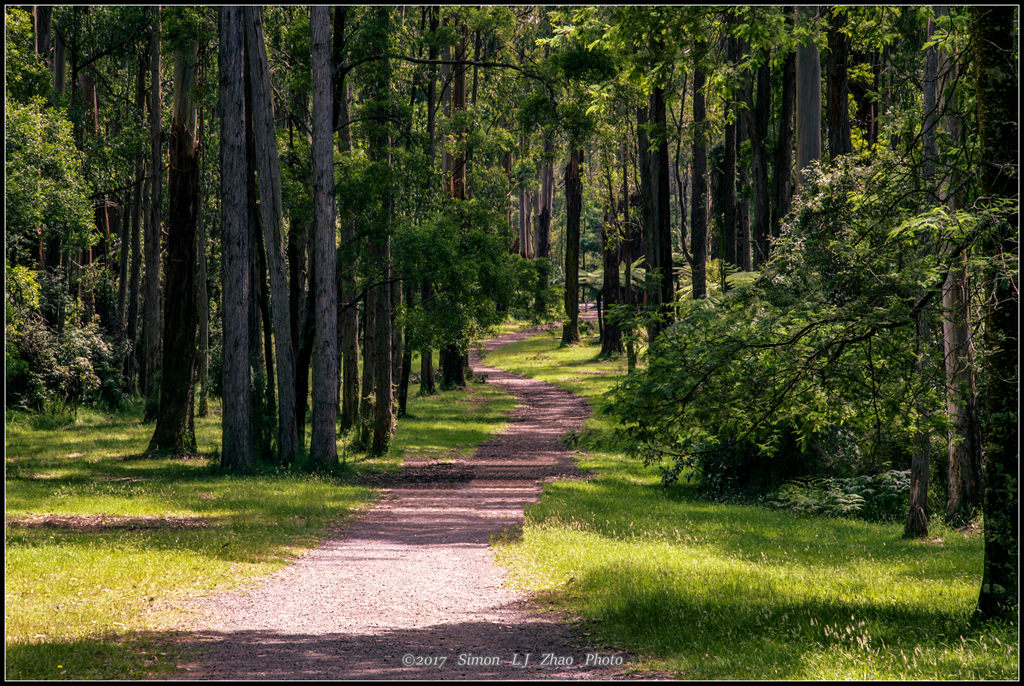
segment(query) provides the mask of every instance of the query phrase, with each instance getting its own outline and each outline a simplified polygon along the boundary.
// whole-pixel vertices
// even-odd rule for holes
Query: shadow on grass
[[[557,602],[563,594],[582,598],[589,619],[601,621],[596,625],[602,637],[632,651],[672,661],[686,671],[682,676],[705,679],[738,678],[822,678],[822,663],[849,658],[851,665],[861,661],[875,678],[990,678],[1014,678],[1017,664],[1006,651],[1015,642],[1016,628],[1003,623],[973,624],[968,612],[945,612],[934,608],[912,607],[895,599],[890,603],[794,598],[783,587],[756,570],[695,578],[668,579],[659,565],[620,562],[583,575],[566,590],[547,594]],[[911,655],[923,663],[911,672],[901,656]]]

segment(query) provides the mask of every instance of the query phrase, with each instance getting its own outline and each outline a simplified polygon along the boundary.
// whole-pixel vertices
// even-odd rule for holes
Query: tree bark
[[[793,189],[792,154],[794,133],[793,129],[796,89],[796,52],[790,52],[784,60],[782,74],[782,96],[780,104],[779,132],[773,155],[774,179],[774,188],[770,228],[770,235],[778,238],[782,220],[789,212]],[[791,29],[793,24],[793,12],[791,7],[786,7],[784,11],[787,19],[787,28]]]
[[[985,467],[984,522],[985,553],[983,577],[977,612],[983,618],[1016,616],[1018,605],[1018,548],[1019,544],[1018,495],[1019,459],[1018,434],[1018,295],[1011,269],[990,266],[986,279],[985,351],[988,374],[985,395]],[[983,204],[995,199],[1018,199],[1019,148],[1017,110],[1017,62],[1015,58],[1015,9],[1011,6],[971,8],[971,23],[978,130],[980,141],[978,158]],[[1018,265],[1018,216],[1015,209],[999,220],[990,220],[990,230],[981,247],[996,265]]]
[[[149,44],[151,82],[149,107],[150,123],[150,194],[145,236],[145,261],[143,339],[140,373],[140,384],[143,395],[149,398],[154,394],[159,370],[160,330],[160,276],[162,171],[161,167],[160,44],[159,34],[160,30],[159,8],[155,7],[151,9],[153,21]],[[153,419],[155,415],[151,402],[147,402],[147,419]]]
[[[278,447],[280,462],[290,465],[298,456],[298,438],[296,426],[295,375],[295,354],[291,329],[291,316],[282,231],[282,208],[280,167],[271,95],[272,89],[263,33],[261,10],[255,6],[245,9],[247,53],[253,97],[250,107],[252,113],[260,198],[260,208],[264,247],[270,279],[271,297],[270,307],[274,334],[273,339],[277,370]],[[273,376],[269,376],[268,385],[273,386]],[[266,358],[271,359],[269,346]]]
[[[692,298],[699,299],[706,297],[707,223],[707,153],[705,139],[705,75],[699,60],[703,47],[702,43],[695,52],[694,74],[692,175],[693,193],[691,204],[691,251],[693,262],[691,273],[692,281]]]
[[[313,389],[313,414],[310,447],[311,462],[317,469],[332,470],[337,463],[336,426],[338,412],[337,333],[335,215],[332,120],[333,109],[330,40],[330,19],[326,6],[312,6],[311,11],[311,48],[313,75],[313,139],[314,229],[313,244],[316,275],[315,288],[315,331]]]
[[[565,181],[567,212],[565,262],[565,309],[567,320],[563,326],[561,342],[563,346],[580,342],[578,321],[579,315],[579,292],[578,288],[579,266],[580,227],[582,204],[582,187],[580,177],[580,166],[582,162],[582,149],[572,148],[565,170]]]
[[[771,108],[770,65],[769,54],[765,53],[756,74],[757,88],[757,100],[753,107],[751,138],[753,195],[754,208],[752,230],[753,243],[752,258],[752,266],[756,269],[767,262],[769,254],[770,214],[769,180],[768,173],[768,153],[766,145]]]
[[[828,33],[828,42],[829,50],[827,79],[828,85],[827,114],[827,122],[829,134],[829,152],[833,160],[840,156],[852,152],[851,131],[849,115],[849,81],[848,77],[849,47],[849,38],[843,30],[847,19],[845,9],[833,7],[829,11],[830,25]]]
[[[804,170],[811,162],[820,158],[821,154],[821,69],[819,51],[812,37],[808,37],[805,43],[798,46],[796,50],[796,106],[797,164],[798,184],[804,180]],[[816,23],[817,7],[804,6],[799,9],[802,16],[807,23]]]
[[[222,289],[223,335],[222,432],[221,466],[230,472],[249,472],[254,464],[251,439],[252,410],[249,390],[249,340],[248,336],[249,276],[249,235],[247,223],[245,171],[247,166],[244,125],[244,38],[243,9],[239,7],[227,7],[219,9],[219,57],[222,195],[221,210],[223,253]]]
[[[196,342],[198,323],[196,296],[197,246],[197,230],[199,206],[199,174],[198,137],[196,105],[192,98],[199,44],[194,43],[176,50],[174,69],[175,89],[170,141],[169,207],[165,323],[159,414],[156,427],[149,448],[150,452],[169,451],[176,455],[186,455],[195,453],[196,445],[192,421],[193,377],[197,353]]]

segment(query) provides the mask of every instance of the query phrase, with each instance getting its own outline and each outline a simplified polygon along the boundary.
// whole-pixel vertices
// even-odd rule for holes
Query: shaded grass
[[[641,669],[667,670],[689,679],[1016,679],[1019,648],[1016,624],[974,624],[970,621],[982,576],[982,537],[937,526],[930,541],[903,541],[900,525],[796,515],[758,507],[702,501],[686,484],[664,489],[657,473],[601,444],[611,427],[608,418],[592,417],[585,426],[589,451],[579,464],[594,473],[592,480],[547,483],[541,502],[528,508],[522,538],[494,539],[499,559],[510,568],[514,582],[584,623],[587,632],[613,645],[645,656]],[[599,350],[593,338],[576,347],[559,348],[557,338],[544,335],[496,350],[487,363],[551,382],[590,398],[595,407],[621,370],[607,376],[586,375],[625,363],[594,361]]]
[[[199,517],[205,526],[132,530],[5,527],[5,598],[7,677],[17,679],[90,678],[135,678],[174,667],[176,643],[160,639],[194,620],[186,600],[220,590],[251,584],[321,542],[338,522],[374,502],[376,490],[351,483],[352,474],[398,469],[403,456],[463,455],[504,427],[515,400],[490,386],[475,384],[463,391],[428,397],[409,396],[410,417],[400,420],[392,455],[371,461],[347,449],[348,436],[339,438],[339,451],[349,462],[333,477],[289,473],[242,476],[219,475],[211,458],[181,460],[143,456],[153,425],[142,423],[140,406],[115,416],[83,409],[76,424],[56,431],[35,431],[27,417],[12,416],[6,427],[6,520],[43,515],[77,516]],[[195,418],[199,450],[208,455],[220,448],[220,419],[216,402],[208,418]]]

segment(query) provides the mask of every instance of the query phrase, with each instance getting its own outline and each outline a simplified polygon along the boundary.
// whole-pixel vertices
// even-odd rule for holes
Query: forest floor
[[[376,507],[338,530],[333,537],[253,590],[220,594],[204,600],[203,625],[178,639],[192,659],[178,668],[176,677],[190,679],[510,679],[590,679],[622,676],[629,668],[630,656],[608,647],[583,643],[567,621],[574,619],[545,608],[507,585],[507,573],[496,564],[489,544],[493,537],[520,536],[524,506],[537,501],[544,481],[584,478],[558,439],[567,432],[579,430],[591,410],[586,400],[547,383],[482,365],[475,353],[471,359],[475,373],[514,396],[519,404],[505,433],[479,446],[473,457],[449,462],[407,460]],[[506,334],[483,344],[485,352],[536,334],[537,329]]]

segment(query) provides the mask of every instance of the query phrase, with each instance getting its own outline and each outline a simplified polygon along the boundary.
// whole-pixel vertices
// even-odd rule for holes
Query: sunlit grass
[[[140,407],[116,416],[83,409],[74,425],[51,431],[34,430],[25,417],[13,416],[6,426],[6,520],[37,516],[178,517],[193,525],[137,530],[98,527],[89,529],[6,527],[5,598],[7,677],[19,679],[89,678],[135,678],[170,668],[178,657],[167,637],[195,617],[184,609],[189,598],[252,583],[321,542],[335,524],[372,503],[377,491],[351,482],[351,474],[397,469],[404,455],[445,459],[470,454],[476,445],[504,428],[515,399],[485,384],[472,384],[467,390],[417,398],[415,385],[410,391],[409,416],[400,420],[391,456],[371,461],[349,447],[349,437],[339,437],[339,453],[356,469],[339,471],[342,476],[291,474],[228,476],[218,474],[210,458],[180,460],[142,457],[154,426],[142,422]],[[195,419],[200,452],[211,455],[220,447],[220,406],[214,402],[208,417]]]
[[[547,483],[541,502],[528,508],[522,540],[495,540],[499,560],[510,568],[512,580],[573,617],[581,617],[592,636],[643,656],[642,669],[666,670],[687,679],[1016,679],[1019,649],[1016,624],[972,624],[969,617],[976,604],[982,569],[982,537],[937,527],[928,541],[902,541],[902,526],[795,515],[754,506],[730,505],[699,500],[689,486],[662,487],[658,473],[601,446],[601,437],[610,427],[608,418],[594,417],[586,423],[588,452],[579,463],[594,474],[592,480]],[[557,336],[543,335],[497,350],[486,363],[549,381],[590,398],[595,407],[626,365],[620,361],[595,361],[599,349],[594,338],[577,347],[560,348]],[[610,369],[612,375],[585,374]]]

